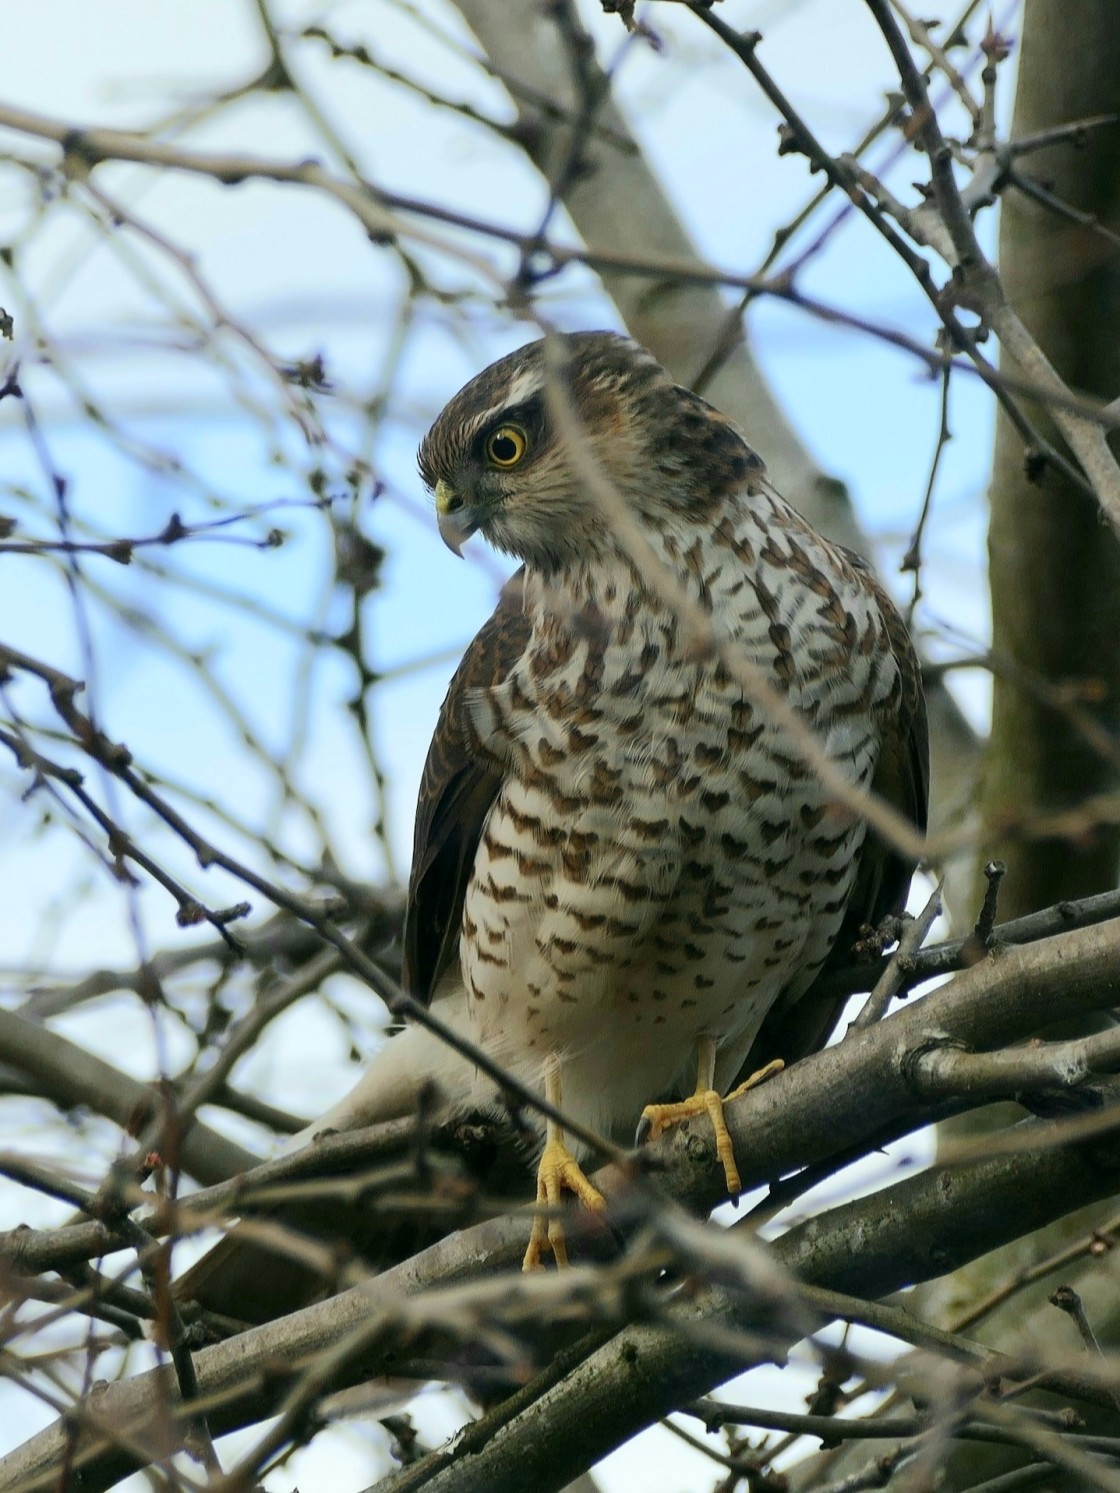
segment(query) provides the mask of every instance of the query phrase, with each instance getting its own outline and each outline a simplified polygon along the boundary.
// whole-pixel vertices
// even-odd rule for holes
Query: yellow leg
[[[551,1250],[558,1267],[566,1267],[568,1263],[563,1225],[558,1213],[564,1190],[574,1193],[586,1207],[599,1212],[606,1207],[605,1199],[588,1179],[565,1142],[561,1127],[550,1119],[547,1123],[546,1144],[538,1166],[536,1202],[539,1210],[535,1215],[531,1235],[523,1260],[523,1271],[543,1268],[542,1256],[546,1247]],[[559,1059],[551,1059],[545,1073],[545,1093],[550,1103],[558,1109],[562,1104],[562,1089]]]
[[[644,1109],[638,1133],[638,1143],[657,1139],[669,1126],[703,1113],[708,1113],[714,1132],[717,1155],[723,1167],[729,1196],[736,1199],[741,1192],[742,1186],[732,1141],[723,1112],[724,1105],[767,1079],[785,1067],[781,1059],[774,1060],[756,1072],[723,1099],[714,1088],[715,1040],[709,1037],[700,1037],[697,1044],[698,1072],[696,1091],[688,1099],[674,1103],[648,1106]]]

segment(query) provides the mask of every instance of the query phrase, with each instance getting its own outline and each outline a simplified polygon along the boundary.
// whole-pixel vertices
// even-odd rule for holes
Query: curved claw
[[[690,1098],[675,1103],[648,1105],[643,1112],[637,1130],[636,1145],[655,1140],[672,1125],[704,1113],[709,1116],[715,1137],[717,1156],[724,1170],[728,1195],[736,1200],[743,1189],[732,1142],[723,1111],[724,1105],[764,1081],[785,1066],[781,1059],[776,1059],[752,1075],[724,1099],[712,1088],[700,1087]]]
[[[585,1206],[594,1211],[600,1211],[606,1208],[606,1200],[589,1180],[571,1152],[561,1139],[552,1138],[546,1145],[538,1167],[536,1203],[539,1211],[535,1214],[531,1235],[523,1260],[522,1269],[527,1272],[543,1267],[543,1254],[546,1247],[551,1250],[558,1267],[566,1267],[568,1263],[563,1223],[558,1212],[564,1191],[573,1192]]]

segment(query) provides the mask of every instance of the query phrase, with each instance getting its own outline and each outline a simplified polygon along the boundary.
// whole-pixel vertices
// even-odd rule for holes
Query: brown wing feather
[[[463,903],[485,819],[502,782],[501,766],[480,753],[471,732],[466,709],[469,692],[502,681],[526,647],[531,625],[522,608],[520,570],[505,587],[497,608],[469,646],[449,686],[426,759],[418,801],[412,867],[404,928],[402,981],[406,991],[428,1003],[442,975],[457,956]]]
[[[870,830],[861,849],[855,884],[845,917],[828,959],[807,991],[789,1003],[780,999],[763,1025],[744,1070],[743,1077],[778,1056],[788,1063],[825,1044],[847,1001],[824,996],[829,975],[853,961],[852,950],[863,925],[877,926],[886,916],[903,912],[915,865]],[[886,626],[890,644],[900,671],[900,685],[892,714],[884,724],[884,740],[871,790],[923,831],[927,823],[929,782],[929,748],[926,706],[920,663],[905,624],[885,590],[859,557],[850,555],[879,604]]]

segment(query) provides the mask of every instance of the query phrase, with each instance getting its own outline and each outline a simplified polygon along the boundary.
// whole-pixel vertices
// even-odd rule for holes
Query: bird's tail
[[[351,1130],[416,1114],[423,1103],[446,1112],[469,1107],[479,1082],[474,1067],[431,1031],[418,1025],[410,1025],[385,1042],[351,1090],[322,1116],[285,1143],[284,1152],[300,1148],[324,1133]],[[467,1033],[465,993],[460,988],[439,998],[432,1010],[452,1029]]]
[[[176,1294],[228,1319],[253,1323],[271,1320],[328,1293],[321,1266],[323,1239],[346,1241],[366,1254],[381,1254],[378,1244],[391,1242],[369,1237],[380,1229],[400,1233],[401,1223],[387,1225],[360,1205],[351,1206],[334,1198],[324,1204],[283,1206],[270,1211],[264,1220],[257,1214],[251,1226],[239,1224],[176,1281]],[[352,1089],[323,1115],[285,1142],[281,1155],[296,1151],[331,1133],[353,1130],[417,1114],[421,1109],[435,1121],[470,1107],[478,1086],[475,1068],[425,1028],[413,1024],[385,1042]],[[434,1010],[447,1024],[465,1031],[465,998],[460,990],[440,998]],[[402,1246],[394,1237],[390,1247],[397,1254]]]

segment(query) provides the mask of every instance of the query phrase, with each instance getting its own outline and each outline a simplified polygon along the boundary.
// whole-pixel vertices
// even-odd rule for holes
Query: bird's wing
[[[428,1003],[442,974],[456,955],[463,901],[485,819],[503,778],[499,766],[476,749],[466,713],[469,692],[502,680],[525,648],[530,625],[521,608],[519,572],[504,590],[496,610],[471,643],[448,688],[425,763],[417,813],[413,868],[404,928],[403,983],[411,993]],[[249,1322],[265,1322],[319,1297],[325,1288],[320,1272],[302,1256],[287,1257],[251,1239],[238,1226],[184,1274],[175,1286],[178,1298],[198,1301],[212,1311]],[[295,1140],[305,1142],[320,1131],[349,1129],[414,1113],[421,1091],[453,1056],[441,1042],[416,1026],[384,1045],[350,1093]],[[379,1267],[410,1255],[440,1233],[389,1226],[332,1197],[328,1206],[286,1204],[280,1217],[291,1234],[346,1241]],[[501,1176],[487,1175],[487,1185],[507,1185]]]
[[[863,926],[877,927],[887,916],[903,912],[915,864],[870,829],[861,847],[855,883],[842,926],[827,960],[808,989],[791,999],[780,998],[764,1023],[744,1070],[748,1074],[778,1056],[788,1063],[825,1044],[847,1000],[827,997],[828,977],[854,961],[853,949]],[[929,743],[925,697],[919,660],[903,620],[884,588],[860,557],[849,555],[879,605],[899,672],[900,687],[883,724],[883,738],[878,764],[871,786],[873,793],[924,832],[927,822],[929,782]]]
[[[402,984],[415,997],[428,1003],[441,978],[457,955],[463,902],[486,817],[504,777],[500,765],[481,751],[468,721],[469,694],[502,681],[525,650],[531,627],[522,605],[522,571],[506,584],[497,608],[469,646],[447,690],[426,760],[417,805],[413,858],[403,938]]]

